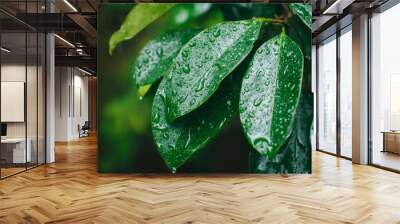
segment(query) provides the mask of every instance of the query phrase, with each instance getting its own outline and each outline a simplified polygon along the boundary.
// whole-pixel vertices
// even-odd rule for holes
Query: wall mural
[[[116,172],[145,173],[307,173],[311,173],[311,131],[313,115],[313,96],[311,90],[311,4],[263,4],[247,3],[225,4],[197,3],[185,4],[163,3],[141,3],[137,4],[103,4],[99,10],[98,26],[99,34],[98,61],[98,104],[99,118],[98,141],[98,169],[100,173]]]

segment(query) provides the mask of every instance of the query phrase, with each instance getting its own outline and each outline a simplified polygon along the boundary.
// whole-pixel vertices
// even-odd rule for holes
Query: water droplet
[[[262,137],[259,137],[254,140],[254,144],[257,149],[261,151],[266,151],[268,146],[268,140],[266,138]]]
[[[191,99],[189,105],[192,106],[196,104],[196,100],[195,99]]]
[[[263,100],[260,98],[256,98],[253,103],[254,106],[259,106],[262,102]]]
[[[219,128],[222,128],[226,121],[226,118],[224,118],[219,124]]]
[[[201,79],[195,90],[197,92],[201,91],[204,87],[204,85],[205,79]]]
[[[231,105],[231,101],[229,100],[226,102],[229,107]]]
[[[143,100],[143,96],[139,96],[139,100]]]
[[[176,80],[175,83],[177,86],[182,87],[182,83],[178,80]]]
[[[176,173],[177,169],[174,167],[172,167],[171,171],[174,175]]]
[[[187,98],[189,96],[186,94],[184,95],[183,95],[178,99],[179,103],[183,103]]]
[[[196,42],[195,41],[191,41],[189,44],[190,47],[192,47],[196,46]]]
[[[214,37],[218,37],[220,34],[220,29],[216,29],[213,33],[213,35]]]
[[[189,127],[188,132],[188,136],[185,144],[185,148],[187,148],[188,147],[191,140],[191,130]]]
[[[182,68],[182,71],[187,74],[190,73],[190,68],[189,64],[185,64]]]
[[[143,63],[147,64],[149,61],[150,60],[146,57],[143,58]]]
[[[185,58],[187,58],[189,53],[187,49],[184,49],[182,52],[182,56]]]
[[[153,118],[154,122],[157,123],[159,122],[160,117],[158,113],[155,113],[154,117]]]
[[[163,47],[162,49],[161,47],[157,49],[156,52],[159,57],[162,57],[163,53]]]

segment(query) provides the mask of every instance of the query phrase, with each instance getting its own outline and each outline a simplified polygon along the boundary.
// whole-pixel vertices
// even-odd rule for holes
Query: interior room
[[[0,115],[1,134],[0,155],[0,223],[366,223],[400,223],[400,99],[399,29],[400,5],[398,0],[228,1],[223,3],[211,2],[134,2],[130,0],[0,0]]]
[[[1,55],[1,134],[2,138],[1,143],[1,178],[6,177],[35,167],[45,162],[45,118],[44,114],[45,106],[44,99],[45,101],[45,76],[43,67],[45,63],[45,54],[44,50],[45,42],[44,35],[31,28],[21,25],[11,32],[2,32],[1,37],[2,50]],[[2,14],[4,19],[6,15]]]
[[[400,170],[399,136],[400,124],[400,102],[397,97],[400,93],[400,67],[396,61],[395,52],[400,48],[395,42],[400,37],[399,33],[394,31],[391,26],[400,18],[400,6],[398,5],[380,14],[373,14],[371,21],[371,30],[372,34],[371,45],[372,56],[371,87],[371,117],[372,163],[376,165],[386,167],[391,169]]]

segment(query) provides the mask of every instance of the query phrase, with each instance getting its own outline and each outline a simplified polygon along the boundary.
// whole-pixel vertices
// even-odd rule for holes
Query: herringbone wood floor
[[[204,175],[200,176],[190,175],[181,176],[157,175],[99,175],[96,171],[96,140],[92,137],[80,141],[57,145],[57,163],[40,167],[7,179],[0,181],[0,223],[173,223],[383,223],[400,223],[400,175],[371,167],[354,165],[348,161],[317,152],[313,153],[313,174],[293,176],[235,175]]]

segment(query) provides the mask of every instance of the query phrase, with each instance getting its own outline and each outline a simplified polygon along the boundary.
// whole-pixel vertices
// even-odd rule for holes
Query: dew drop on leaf
[[[213,33],[214,38],[215,37],[218,37],[219,36],[221,31],[219,30],[221,29],[216,29]]]
[[[195,90],[197,92],[201,91],[204,87],[204,84],[205,80],[203,79],[201,79],[197,86]]]
[[[163,55],[163,48],[161,47],[157,49],[156,52],[159,57],[162,57]]]
[[[188,56],[188,50],[186,49],[185,48],[182,52],[182,56],[185,58],[189,57]]]
[[[253,103],[254,106],[259,106],[262,102],[263,100],[260,98],[256,98]]]
[[[189,47],[193,47],[196,46],[196,42],[195,41],[191,41],[189,44]]]
[[[169,134],[166,132],[164,132],[163,135],[164,138],[169,138]]]
[[[190,73],[190,68],[189,64],[185,64],[182,68],[182,71],[187,74]]]
[[[158,123],[160,118],[159,114],[157,113],[155,113],[153,120],[155,123]]]
[[[256,138],[254,141],[254,144],[257,148],[258,149],[261,151],[265,151],[267,149],[268,143],[267,139],[266,139],[263,137],[258,137],[260,138]]]
[[[182,103],[186,100],[188,95],[183,95],[183,96],[179,98],[179,102]]]

